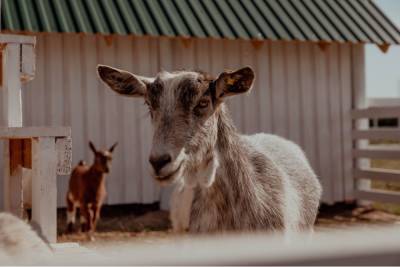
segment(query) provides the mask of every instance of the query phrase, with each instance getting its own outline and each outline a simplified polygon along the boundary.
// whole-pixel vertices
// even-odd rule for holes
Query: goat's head
[[[218,164],[212,153],[216,143],[218,130],[218,112],[223,102],[227,97],[247,92],[251,88],[254,78],[254,73],[252,69],[247,67],[231,72],[223,72],[215,80],[203,73],[186,71],[172,72],[160,72],[153,78],[138,76],[125,71],[105,66],[99,65],[97,70],[100,78],[113,90],[122,95],[143,98],[149,109],[154,131],[152,147],[149,159],[155,179],[162,184],[167,184],[179,178],[190,176],[194,173],[203,173],[211,177],[198,177],[206,180],[206,184],[210,185],[214,178],[216,168]]]
[[[111,165],[112,158],[112,154],[114,150],[117,145],[117,142],[113,145],[107,150],[97,150],[92,142],[90,140],[89,145],[90,148],[94,154],[94,166],[93,166],[98,172],[109,173]]]

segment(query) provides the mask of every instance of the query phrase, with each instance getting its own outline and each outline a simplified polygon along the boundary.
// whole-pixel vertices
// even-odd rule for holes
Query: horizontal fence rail
[[[398,182],[400,186],[400,170],[396,170],[380,168],[371,168],[370,160],[398,160],[400,165],[400,128],[392,127],[353,128],[352,134],[352,138],[356,145],[352,151],[352,157],[359,164],[353,170],[353,178],[356,180],[364,179],[371,180],[376,180],[384,182]],[[354,121],[370,119],[382,119],[395,118],[400,121],[400,106],[389,106],[385,107],[371,107],[363,109],[352,110],[352,118]],[[370,200],[374,201],[400,203],[400,192],[372,189],[356,189],[354,196],[358,199]],[[353,125],[360,125],[356,123]]]

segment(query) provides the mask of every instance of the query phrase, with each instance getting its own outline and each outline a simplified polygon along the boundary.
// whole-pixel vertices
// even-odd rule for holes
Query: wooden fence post
[[[57,235],[57,186],[56,182],[57,174],[57,155],[55,139],[54,137],[40,137],[32,139],[32,166],[33,170],[32,177],[32,221],[35,226],[38,226],[42,234],[47,238],[50,243],[55,243]]]

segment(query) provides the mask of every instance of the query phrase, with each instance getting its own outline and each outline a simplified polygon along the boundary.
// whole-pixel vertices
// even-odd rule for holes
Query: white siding
[[[151,130],[146,108],[141,100],[120,97],[110,91],[97,79],[95,67],[97,63],[108,64],[143,75],[154,75],[159,69],[170,70],[186,68],[208,71],[215,75],[226,69],[234,69],[248,64],[257,72],[255,86],[251,94],[230,100],[231,113],[239,130],[249,134],[261,131],[275,133],[291,139],[302,146],[324,185],[324,202],[342,201],[345,196],[350,196],[351,186],[350,176],[351,152],[349,111],[351,107],[351,87],[352,83],[351,68],[357,68],[357,62],[351,63],[352,46],[348,45],[330,45],[324,51],[316,44],[293,42],[257,42],[218,40],[186,40],[162,38],[114,37],[109,43],[101,36],[47,34],[39,37],[37,44],[37,77],[24,89],[23,96],[25,125],[72,125],[73,143],[73,165],[82,159],[91,162],[92,156],[87,144],[90,139],[100,148],[110,147],[116,140],[120,143],[116,150],[111,175],[107,178],[108,194],[107,203],[149,203],[161,199],[160,189],[149,176],[147,161],[151,140]],[[59,177],[58,205],[63,206],[69,177]]]

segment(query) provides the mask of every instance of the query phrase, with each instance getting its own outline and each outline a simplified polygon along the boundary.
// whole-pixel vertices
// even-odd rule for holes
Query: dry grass
[[[129,241],[132,242],[151,243],[160,242],[170,242],[175,234],[171,232],[170,226],[169,215],[167,211],[152,210],[138,214],[125,208],[121,210],[117,205],[112,207],[106,207],[107,211],[101,219],[98,226],[98,230],[94,235],[94,241],[90,241],[87,236],[78,232],[71,234],[65,234],[65,210],[62,210],[59,215],[59,231],[58,242],[77,242],[86,246],[94,248],[110,242],[116,243]],[[359,208],[354,205],[341,203],[331,206],[322,205],[316,225],[316,231],[323,231],[327,229],[338,228],[342,229],[353,226],[368,225],[375,225],[400,223],[400,216],[395,215],[387,212],[374,209]]]

